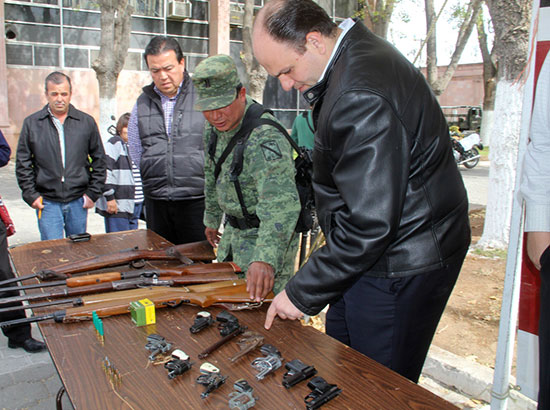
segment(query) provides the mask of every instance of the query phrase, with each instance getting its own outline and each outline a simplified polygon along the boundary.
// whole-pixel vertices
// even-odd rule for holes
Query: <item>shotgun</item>
[[[220,278],[224,278],[223,274],[230,274],[224,279],[217,280],[229,280],[236,279],[232,273],[240,273],[241,269],[238,265],[232,262],[223,262],[221,263],[210,263],[208,264],[200,263],[182,267],[151,269],[146,269],[122,272],[109,272],[71,277],[64,280],[56,281],[51,281],[21,286],[4,287],[0,287],[0,292],[18,291],[32,289],[59,286],[78,287],[107,282],[111,282],[140,277],[167,277],[191,275],[205,275],[208,280],[204,281],[209,283],[214,276],[210,275],[220,274]],[[188,283],[201,283],[197,281]]]
[[[195,289],[204,289],[204,285],[200,288],[193,287],[185,288],[148,288],[136,289],[128,291],[125,297],[119,298],[119,292],[102,294],[103,299],[99,300],[95,303],[87,304],[85,300],[83,305],[53,312],[45,315],[13,320],[0,323],[1,328],[52,319],[59,323],[71,323],[92,319],[94,310],[99,317],[105,317],[129,313],[129,302],[146,298],[152,301],[157,309],[169,306],[176,306],[182,303],[193,304],[203,307],[207,307],[221,303],[246,303],[251,301],[250,296],[246,289],[246,280],[239,280],[215,283],[213,288],[209,290],[198,291]],[[264,301],[270,302],[274,296],[271,292]]]
[[[216,257],[212,248],[208,241],[203,241],[171,246],[170,247],[156,250],[150,250],[130,249],[121,251],[111,254],[97,256],[63,264],[49,269],[44,269],[32,274],[15,278],[5,280],[0,282],[0,286],[2,286],[16,282],[34,278],[42,280],[65,279],[77,273],[121,265],[141,260],[178,260],[187,265],[191,264],[195,261],[210,261],[215,259]]]
[[[122,295],[122,291],[139,287],[156,286],[172,286],[229,281],[238,279],[234,271],[222,271],[220,272],[212,272],[200,274],[192,274],[180,276],[159,277],[155,275],[149,276],[140,276],[133,278],[80,286],[61,288],[48,292],[31,294],[0,299],[0,305],[4,305],[26,301],[34,301],[52,298],[71,297],[90,294],[115,291]]]

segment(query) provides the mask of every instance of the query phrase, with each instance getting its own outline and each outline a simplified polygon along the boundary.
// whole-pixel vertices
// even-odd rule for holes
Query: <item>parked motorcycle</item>
[[[483,150],[483,146],[479,134],[473,133],[459,140],[455,138],[451,138],[452,141],[453,153],[457,165],[464,165],[466,168],[471,169],[475,167],[479,163],[480,157],[479,150]]]

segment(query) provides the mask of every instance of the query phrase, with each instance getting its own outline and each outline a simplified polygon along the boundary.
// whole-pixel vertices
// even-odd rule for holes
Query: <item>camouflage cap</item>
[[[198,98],[195,104],[195,109],[199,111],[214,110],[224,107],[232,103],[236,97],[236,87],[241,84],[235,63],[231,57],[227,55],[218,55],[207,58],[198,64],[193,75],[192,80],[198,93]]]

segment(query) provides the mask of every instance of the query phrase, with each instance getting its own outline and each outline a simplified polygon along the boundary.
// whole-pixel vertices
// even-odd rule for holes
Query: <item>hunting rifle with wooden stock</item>
[[[64,279],[78,273],[115,266],[121,265],[141,260],[178,260],[187,265],[193,264],[193,261],[213,261],[216,257],[211,245],[206,241],[196,242],[172,246],[165,248],[154,250],[129,249],[105,255],[101,255],[63,264],[48,269],[44,269],[32,274],[1,281],[0,286],[2,286],[16,282],[34,278],[42,280]]]
[[[154,304],[157,309],[169,306],[175,307],[182,303],[197,305],[201,307],[207,307],[220,304],[225,307],[229,304],[248,304],[249,308],[260,305],[251,302],[249,294],[246,289],[246,282],[243,278],[238,280],[199,285],[182,288],[149,287],[118,292],[105,293],[96,295],[82,297],[82,306],[73,307],[40,316],[33,316],[0,323],[1,328],[52,319],[58,322],[69,323],[92,319],[94,310],[99,317],[105,317],[129,313],[129,306],[132,301],[148,298]],[[274,295],[270,293],[263,301],[268,303],[273,299]]]
[[[187,276],[192,276],[197,279],[190,278],[188,284],[195,283],[201,283],[200,278],[204,276],[206,282],[237,279],[232,273],[241,273],[240,267],[233,262],[222,262],[220,263],[196,264],[184,266],[156,268],[119,272],[118,271],[76,276],[58,281],[50,281],[20,286],[4,287],[0,287],[0,292],[7,292],[58,286],[78,287],[141,277],[157,277],[161,278]],[[216,277],[226,279],[216,279],[214,275],[219,275]]]
[[[0,298],[0,306],[25,301],[33,301],[46,299],[77,296],[104,292],[119,291],[141,287],[154,286],[176,286],[225,281],[237,279],[236,272],[240,272],[238,265],[230,262],[194,265],[183,268],[174,268],[151,270],[142,270],[126,272],[113,272],[70,278],[63,281],[19,287],[0,288],[1,291],[12,290],[22,290],[29,287],[46,287],[54,284],[58,286],[66,284],[68,286],[47,292]],[[69,287],[68,280],[73,285]],[[76,278],[79,282],[73,282]]]

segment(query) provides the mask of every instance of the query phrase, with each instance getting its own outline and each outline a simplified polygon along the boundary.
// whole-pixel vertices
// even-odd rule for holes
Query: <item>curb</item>
[[[494,371],[490,368],[468,360],[435,346],[431,345],[428,356],[425,362],[422,374],[454,390],[471,398],[490,403],[491,399],[491,391]],[[512,409],[531,410],[536,410],[537,403],[513,388],[509,390],[508,408]],[[510,382],[512,386],[515,385],[515,378],[511,377]]]

